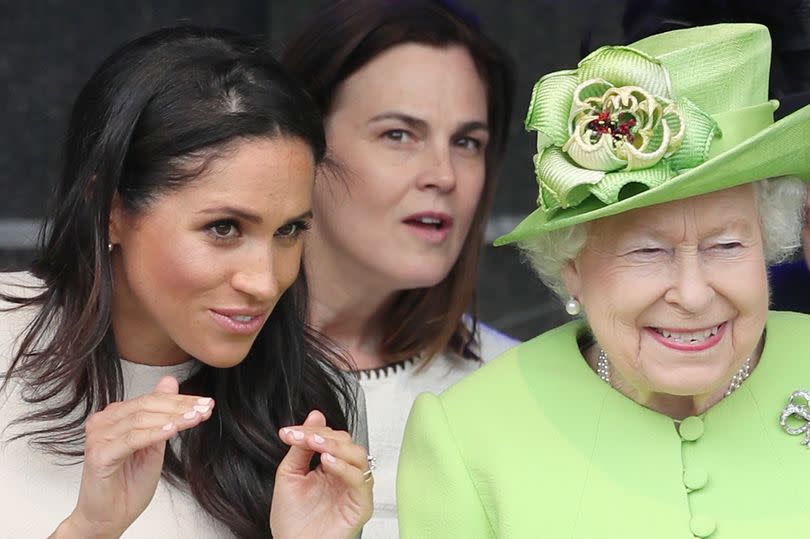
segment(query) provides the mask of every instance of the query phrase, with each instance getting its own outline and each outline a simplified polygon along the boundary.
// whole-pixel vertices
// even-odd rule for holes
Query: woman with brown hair
[[[2,537],[105,538],[125,537],[196,538],[354,538],[372,511],[372,484],[364,444],[363,404],[355,401],[356,383],[334,367],[342,361],[305,325],[306,291],[299,269],[305,230],[310,226],[314,173],[326,150],[321,118],[301,87],[254,41],[226,31],[182,27],[163,30],[132,41],[110,56],[87,82],[73,108],[65,149],[65,163],[34,271],[0,275],[0,497]]]
[[[471,16],[443,1],[349,0],[334,2],[315,15],[289,42],[281,62],[302,81],[324,114],[327,139],[327,163],[320,173],[329,179],[315,183],[313,228],[305,248],[305,268],[310,288],[310,322],[353,355],[366,396],[371,450],[377,460],[374,515],[363,533],[365,537],[397,537],[395,478],[400,444],[409,409],[417,393],[440,391],[515,343],[476,321],[475,291],[479,257],[486,222],[496,185],[495,175],[507,137],[513,89],[511,66],[505,54],[482,33]]]

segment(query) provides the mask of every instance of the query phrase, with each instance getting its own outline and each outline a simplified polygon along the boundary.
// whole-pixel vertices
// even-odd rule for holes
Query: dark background
[[[279,53],[286,37],[323,2],[319,0],[28,0],[0,0],[0,103],[4,104],[0,134],[0,269],[22,268],[31,260],[33,241],[49,194],[59,171],[60,147],[72,101],[97,65],[120,44],[138,35],[179,22],[227,27],[263,37]],[[511,140],[493,215],[488,230],[488,241],[512,228],[519,218],[535,208],[536,186],[531,162],[535,138],[523,131],[522,124],[532,86],[539,76],[556,69],[574,68],[581,57],[602,45],[626,43],[661,30],[722,21],[755,21],[769,25],[775,44],[770,93],[782,101],[781,115],[810,102],[810,0],[740,1],[573,0],[569,1],[464,0],[457,2],[476,12],[484,29],[512,54],[519,71]],[[481,269],[480,304],[483,321],[517,337],[528,338],[567,319],[558,301],[551,297],[511,247],[486,247]]]

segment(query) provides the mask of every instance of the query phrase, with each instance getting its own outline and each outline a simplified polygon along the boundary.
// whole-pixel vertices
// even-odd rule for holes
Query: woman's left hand
[[[300,538],[347,539],[357,535],[373,512],[373,478],[367,474],[368,463],[366,450],[353,442],[350,435],[344,431],[335,431],[326,426],[325,418],[321,412],[312,410],[302,425],[286,427],[280,430],[280,438],[291,446],[287,454],[278,466],[270,514],[270,528],[275,539]],[[309,465],[312,457],[316,452],[321,454],[320,464],[311,471]]]

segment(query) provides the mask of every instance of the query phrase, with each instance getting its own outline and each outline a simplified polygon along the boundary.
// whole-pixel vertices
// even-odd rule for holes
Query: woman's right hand
[[[148,505],[155,493],[162,469],[166,443],[177,432],[191,428],[210,418],[214,404],[213,399],[179,394],[178,382],[174,378],[164,377],[157,384],[153,392],[134,399],[112,403],[103,410],[90,416],[85,425],[86,436],[84,465],[77,505],[71,514],[52,535],[52,539],[87,538],[117,538],[129,527]]]

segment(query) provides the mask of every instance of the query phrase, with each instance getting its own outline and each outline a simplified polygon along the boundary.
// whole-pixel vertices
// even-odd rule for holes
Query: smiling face
[[[113,327],[119,353],[128,360],[149,364],[174,364],[192,357],[215,367],[230,367],[242,361],[277,301],[298,275],[302,246],[301,232],[309,225],[314,166],[311,148],[301,140],[281,137],[239,142],[220,157],[213,160],[203,174],[182,187],[162,194],[145,209],[134,215],[124,210],[116,200],[110,219],[114,283]]]
[[[639,400],[652,393],[687,396],[711,395],[726,388],[732,376],[754,352],[763,333],[768,307],[768,292],[759,217],[753,186],[749,184],[684,200],[630,211],[589,223],[586,244],[577,259],[563,269],[563,278],[570,293],[581,301],[597,343],[607,352],[613,371],[612,378],[626,384]]]
[[[370,285],[396,290],[433,286],[445,278],[459,255],[479,201],[485,177],[485,148],[488,141],[486,89],[467,50],[456,46],[439,48],[409,43],[389,49],[372,60],[342,83],[326,123],[327,142],[331,157],[342,168],[344,183],[328,175],[316,182],[314,233],[306,254],[315,269],[327,266]]]

